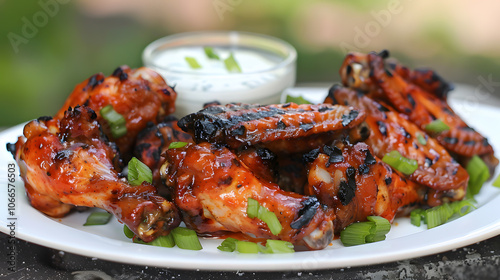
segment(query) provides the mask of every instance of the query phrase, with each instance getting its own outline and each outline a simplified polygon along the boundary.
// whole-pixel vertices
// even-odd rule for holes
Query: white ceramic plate
[[[491,182],[485,184],[481,192],[477,197],[479,208],[470,214],[441,226],[428,230],[411,225],[408,218],[400,218],[396,220],[385,241],[354,247],[343,247],[339,241],[335,240],[332,246],[320,251],[298,252],[292,254],[270,255],[250,255],[221,252],[216,249],[221,240],[202,239],[203,250],[199,251],[182,250],[177,248],[164,248],[134,244],[123,235],[121,224],[114,219],[108,225],[82,227],[89,213],[74,213],[62,219],[51,219],[31,207],[27,200],[22,182],[18,176],[16,183],[15,229],[12,233],[18,238],[49,247],[77,254],[119,262],[142,265],[184,269],[272,271],[307,270],[367,265],[406,259],[432,254],[468,245],[500,234],[500,189],[491,186]],[[483,94],[467,100],[454,98],[450,100],[452,107],[473,127],[488,137],[496,151],[500,150],[500,133],[497,123],[500,119],[500,109],[496,106],[484,105]],[[11,155],[4,148],[7,142],[15,142],[22,129],[22,125],[3,131],[0,135],[0,218],[0,231],[10,234],[7,206],[7,185],[8,163],[15,163]],[[326,96],[327,89],[303,89],[297,88],[288,92],[294,95],[301,94],[312,101],[319,102]],[[491,104],[498,101],[491,99]]]

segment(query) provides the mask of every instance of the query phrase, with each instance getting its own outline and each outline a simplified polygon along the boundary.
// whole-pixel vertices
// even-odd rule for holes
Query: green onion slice
[[[182,148],[183,147],[187,145],[189,143],[185,142],[173,142],[169,144],[168,149]]]
[[[124,117],[120,114],[116,112],[111,104],[109,104],[101,109],[100,111],[100,115],[105,119],[109,126],[111,131],[112,136],[116,139],[121,137],[125,135],[127,132],[126,121]]]
[[[425,126],[425,130],[429,132],[438,133],[449,130],[451,128],[441,120],[440,119],[436,119]]]
[[[249,253],[251,254],[255,254],[259,253],[259,247],[257,243],[246,241],[239,241],[239,240],[235,242],[236,246],[236,250],[240,253],[245,253],[245,254]]]
[[[386,235],[390,230],[391,226],[389,221],[383,217],[375,216],[369,216],[366,218],[370,221],[364,222],[360,222],[354,223],[348,226],[341,232],[340,237],[342,243],[346,246],[352,246],[381,241],[386,239]]]
[[[376,224],[372,222],[358,222],[352,224],[348,226],[341,232],[340,237],[341,242],[346,246],[352,246],[364,244],[366,243],[366,238],[370,233],[371,228]]]
[[[466,199],[466,200],[451,202],[453,203],[448,203],[425,210],[421,209],[416,209],[412,211],[410,215],[411,223],[416,226],[420,226],[422,221],[426,224],[428,229],[441,225],[455,218],[463,216],[471,212],[475,207],[472,199]]]
[[[254,218],[256,217],[266,223],[270,230],[272,234],[277,235],[281,232],[282,226],[279,220],[274,212],[270,211],[265,207],[261,205],[255,200],[251,198],[248,198],[247,203],[247,214],[249,218]]]
[[[132,239],[135,235],[135,233],[131,230],[130,229],[127,225],[124,225],[123,228],[124,233],[127,238]]]
[[[98,225],[102,225],[107,224],[110,220],[112,216],[113,215],[107,212],[92,212],[87,218],[86,222],[85,222],[84,226]]]
[[[382,161],[390,165],[390,166],[406,175],[410,175],[418,168],[418,164],[416,160],[407,158],[402,156],[397,150],[393,150],[387,154],[382,158]]]
[[[469,179],[467,191],[467,198],[471,198],[478,194],[483,184],[487,181],[490,176],[489,168],[479,156],[475,155],[471,159],[467,164],[466,169],[469,175]]]
[[[253,218],[258,217],[259,208],[260,206],[257,200],[250,198],[248,198],[247,203],[247,214],[249,218]]]
[[[498,187],[500,188],[500,176],[498,176],[492,184],[493,186]]]
[[[230,53],[229,57],[224,60],[224,63],[227,70],[232,73],[241,73],[242,71],[240,67],[234,57],[233,53]]]
[[[293,253],[295,252],[293,244],[289,242],[281,240],[272,240],[270,239],[266,241],[266,245],[264,250],[263,248],[263,253],[271,253],[275,254],[284,253]]]
[[[175,243],[179,248],[183,249],[192,250],[201,250],[202,246],[196,233],[194,230],[189,229],[181,227],[177,227],[172,230],[171,233],[173,236],[174,241],[175,239]]]
[[[185,57],[186,62],[187,62],[192,69],[198,69],[202,68],[201,66],[194,57]]]
[[[220,60],[220,58],[214,51],[212,47],[205,46],[204,49],[204,51],[206,55],[209,59],[213,59]]]
[[[417,139],[420,144],[425,146],[427,144],[427,140],[425,138],[421,133],[417,133],[416,135]]]
[[[175,242],[172,234],[169,234],[165,236],[160,236],[148,243],[145,244],[150,245],[161,247],[173,248],[176,244]]]
[[[137,158],[134,157],[129,161],[128,166],[128,172],[127,176],[128,178],[128,182],[132,185],[137,186],[141,185],[144,181],[150,183],[152,183],[152,172],[150,168],[146,165],[137,159]]]
[[[236,248],[236,243],[238,240],[233,238],[229,238],[231,237],[227,238],[216,248],[222,251],[229,252],[234,252]]]
[[[287,95],[285,103],[289,103],[292,102],[298,104],[311,104],[313,103],[307,100],[301,96],[297,96],[297,97],[289,95]]]

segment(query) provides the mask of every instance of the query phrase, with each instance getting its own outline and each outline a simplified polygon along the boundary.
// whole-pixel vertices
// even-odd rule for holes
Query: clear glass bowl
[[[177,34],[159,39],[147,46],[143,53],[143,59],[144,65],[153,69],[164,77],[169,85],[174,86],[178,96],[176,103],[176,116],[181,117],[185,115],[202,109],[204,104],[217,101],[223,104],[231,103],[268,104],[280,103],[280,94],[287,88],[295,85],[296,65],[296,51],[289,43],[276,38],[258,34],[232,31],[222,32],[198,32]],[[224,60],[232,52],[242,71],[241,73],[229,73],[224,65]],[[203,48],[209,46],[220,56],[220,60],[209,59],[205,54]],[[202,67],[198,69],[191,69],[185,59],[187,55],[195,58]]]

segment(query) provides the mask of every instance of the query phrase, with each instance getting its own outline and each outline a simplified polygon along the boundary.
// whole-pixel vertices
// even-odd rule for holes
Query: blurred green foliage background
[[[337,72],[347,50],[364,51],[387,49],[402,62],[412,67],[427,66],[435,69],[448,80],[477,86],[479,75],[500,82],[500,32],[496,31],[500,24],[500,2],[492,0],[478,2],[449,0],[436,2],[403,0],[393,1],[260,0],[175,0],[169,1],[147,0],[60,0],[14,1],[0,0],[0,127],[7,127],[43,115],[51,115],[56,112],[75,85],[98,71],[109,75],[118,65],[142,66],[141,51],[153,40],[174,33],[204,30],[239,30],[267,34],[289,41],[298,51],[297,83],[332,83],[339,80]],[[500,86],[494,92],[500,95]]]

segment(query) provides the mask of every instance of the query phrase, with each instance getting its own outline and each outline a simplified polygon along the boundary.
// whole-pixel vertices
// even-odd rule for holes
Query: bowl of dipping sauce
[[[156,71],[163,76],[170,86],[174,86],[178,96],[176,102],[176,116],[181,117],[202,109],[205,104],[217,101],[221,104],[234,103],[263,104],[262,105],[279,103],[281,94],[285,89],[293,86],[295,82],[297,53],[295,49],[285,41],[269,36],[251,33],[231,31],[227,32],[192,32],[173,35],[161,38],[148,45],[143,53],[143,59],[144,65]]]

